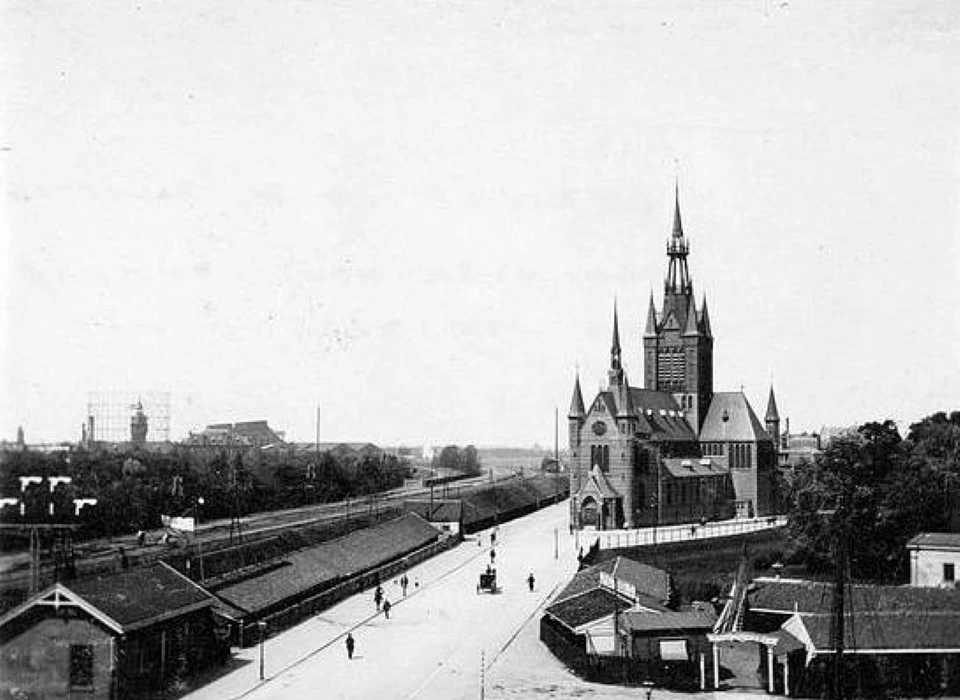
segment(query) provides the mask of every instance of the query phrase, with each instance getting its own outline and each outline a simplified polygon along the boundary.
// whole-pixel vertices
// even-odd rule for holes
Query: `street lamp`
[[[202,553],[202,542],[199,530],[200,508],[205,503],[204,499],[201,495],[197,500],[197,506],[195,510],[196,518],[196,522],[194,526],[194,532],[197,544],[198,555],[200,570],[200,581],[203,582],[205,578]]]
[[[654,683],[649,680],[644,680],[641,685],[644,690],[645,690],[646,694],[646,700],[651,700],[652,694],[654,687]]]
[[[259,678],[261,681],[265,679],[264,666],[264,640],[267,627],[267,623],[264,621],[258,621],[259,637]]]

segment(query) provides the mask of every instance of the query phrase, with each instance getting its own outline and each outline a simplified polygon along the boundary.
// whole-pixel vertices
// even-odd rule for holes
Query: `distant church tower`
[[[135,446],[142,447],[146,444],[146,439],[148,432],[148,419],[143,410],[142,404],[139,400],[134,406],[134,413],[131,418],[131,441]]]
[[[713,339],[705,297],[699,312],[696,307],[687,261],[690,246],[684,236],[679,205],[678,185],[675,194],[675,210],[672,235],[667,243],[668,271],[665,279],[662,311],[657,313],[651,292],[643,337],[644,359],[644,388],[673,394],[693,427],[699,434],[713,396]]]

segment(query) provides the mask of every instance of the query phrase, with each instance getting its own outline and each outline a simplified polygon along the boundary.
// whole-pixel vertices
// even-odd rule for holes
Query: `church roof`
[[[649,300],[648,310],[646,324],[644,334],[645,337],[657,337],[657,319],[653,296],[653,293],[651,292]]]
[[[700,320],[703,336],[712,337],[712,332],[710,323],[706,297],[704,295],[701,311]]]
[[[675,398],[670,393],[641,388],[631,388],[630,393],[635,413],[638,417],[639,431],[651,434],[651,439],[663,441],[691,441],[696,439],[695,433],[685,417]]]
[[[699,435],[700,442],[723,442],[730,441],[737,442],[770,441],[770,437],[757,417],[744,394],[740,392],[719,392],[714,395]]]
[[[667,472],[674,478],[682,478],[715,476],[729,473],[728,459],[724,456],[710,456],[712,457],[668,458],[661,459],[662,463]]]

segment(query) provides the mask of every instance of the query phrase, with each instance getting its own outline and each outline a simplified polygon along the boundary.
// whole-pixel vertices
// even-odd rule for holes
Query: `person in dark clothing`
[[[402,590],[403,595],[406,596],[407,595],[407,591],[409,580],[405,573],[400,580],[400,583]]]
[[[381,608],[381,604],[383,600],[383,592],[381,587],[377,586],[374,596],[374,603],[375,601],[377,611],[379,612]]]
[[[384,600],[383,605],[383,611],[386,619],[389,619],[389,612],[392,606],[391,605],[389,601],[390,600]]]
[[[355,646],[355,641],[351,633],[348,633],[345,641],[348,657],[348,659],[352,660],[354,652]]]
[[[492,565],[495,561],[496,553],[494,549],[490,549],[490,557],[491,563]]]
[[[533,573],[531,572],[528,577],[527,580],[528,586],[530,591],[533,592],[534,588],[535,580]]]

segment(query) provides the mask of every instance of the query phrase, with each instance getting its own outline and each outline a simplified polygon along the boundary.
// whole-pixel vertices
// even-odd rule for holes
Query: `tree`
[[[873,422],[862,425],[856,435],[835,440],[814,463],[795,476],[791,501],[790,529],[799,555],[812,570],[830,570],[834,551],[840,539],[846,540],[852,576],[856,578],[877,581],[904,581],[909,573],[905,543],[921,531],[935,531],[944,527],[943,493],[934,468],[912,441],[902,441],[893,421]]]

